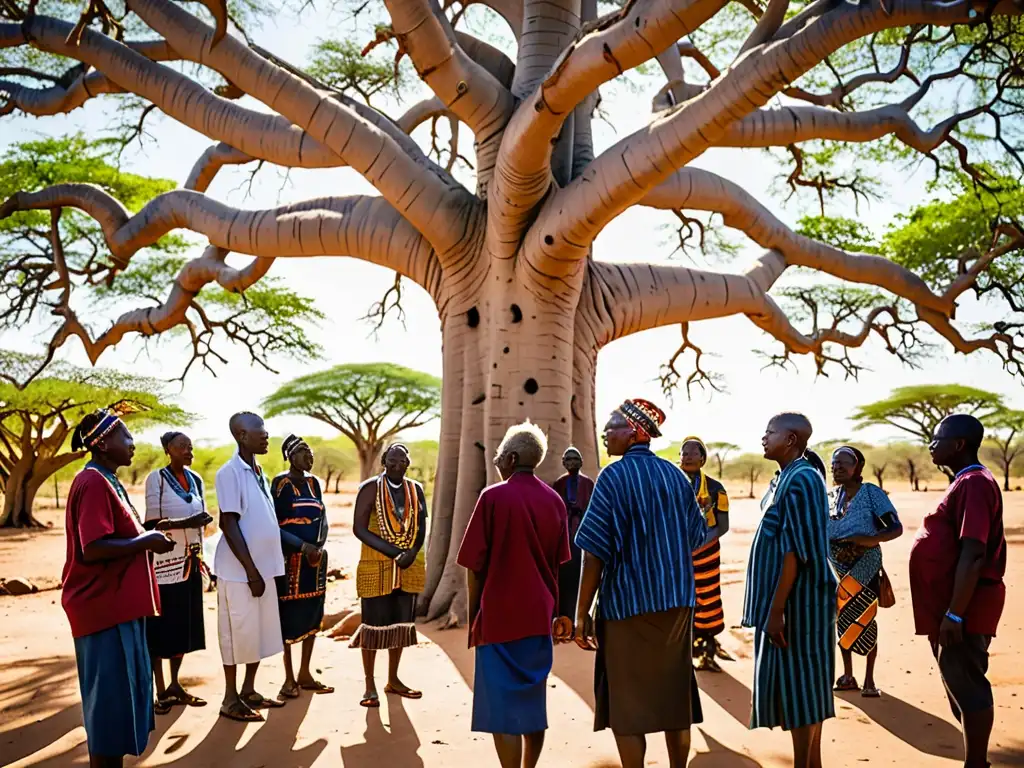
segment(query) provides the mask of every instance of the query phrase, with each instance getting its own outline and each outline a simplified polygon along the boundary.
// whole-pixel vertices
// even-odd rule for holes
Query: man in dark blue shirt
[[[702,720],[691,660],[693,611],[695,592],[692,552],[715,538],[717,531],[709,529],[689,483],[679,468],[650,451],[650,439],[660,436],[665,413],[645,400],[630,400],[613,413],[603,432],[609,455],[623,458],[602,470],[575,539],[585,556],[576,613],[576,642],[581,648],[598,651],[595,668],[595,730],[612,727],[623,768],[641,768],[645,762],[646,734],[665,732],[671,767],[684,766],[689,752],[691,724]],[[589,610],[600,587],[595,633]]]

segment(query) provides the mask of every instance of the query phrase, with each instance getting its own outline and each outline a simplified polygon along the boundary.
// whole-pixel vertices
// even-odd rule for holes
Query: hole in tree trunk
[[[508,354],[510,352],[510,348],[506,346],[505,348],[504,346],[503,352],[504,354]]]
[[[549,235],[545,235],[544,240],[545,244],[550,246],[554,244],[554,240],[553,236]]]
[[[476,443],[475,441],[475,446],[482,451],[486,451],[486,448],[482,442],[477,441]]]
[[[524,389],[528,394],[533,395],[537,393],[539,389],[539,385],[537,381],[532,378],[528,378],[524,384]]]
[[[517,304],[512,304],[511,309],[513,321],[514,324],[521,323],[523,316],[522,312],[520,308]]]
[[[480,316],[479,311],[476,307],[472,307],[467,313],[467,320],[469,327],[474,328],[478,327],[480,320]]]
[[[473,399],[472,404],[474,405],[478,405],[482,403],[486,400],[486,393],[480,393]]]

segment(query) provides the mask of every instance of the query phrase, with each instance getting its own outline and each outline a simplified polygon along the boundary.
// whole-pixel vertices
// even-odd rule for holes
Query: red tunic
[[[67,552],[62,578],[62,605],[67,615],[75,638],[95,633],[134,619],[158,615],[160,607],[158,591],[150,553],[142,552],[127,557],[88,563],[82,554],[85,547],[102,538],[133,538],[143,533],[142,527],[101,472],[87,467],[75,477],[68,496],[65,520]]]
[[[470,646],[509,642],[529,637],[550,635],[558,596],[558,567],[570,557],[565,503],[552,489],[532,474],[516,473],[508,481],[483,489],[462,542],[458,557],[458,564],[483,576],[483,586],[480,609],[470,629]]]

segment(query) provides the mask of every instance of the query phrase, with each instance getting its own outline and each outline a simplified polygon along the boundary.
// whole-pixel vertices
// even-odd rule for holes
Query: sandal
[[[224,718],[238,722],[263,722],[265,719],[261,713],[249,709],[244,703],[236,702],[228,706],[222,706],[219,711],[219,715]]]
[[[172,705],[180,705],[194,707],[202,707],[207,706],[207,701],[183,691],[181,694],[167,694],[164,700]]]
[[[360,702],[360,706],[367,708],[380,708],[380,702],[379,697],[375,694],[376,695],[368,696],[364,697]]]
[[[388,683],[385,687],[385,693],[399,696],[403,698],[417,700],[423,698],[423,692],[407,688],[400,689],[395,687]]]
[[[856,691],[861,689],[857,682],[855,677],[848,675],[842,675],[836,682],[833,690],[837,692]]]
[[[154,713],[157,715],[166,715],[172,710],[172,702],[164,698],[157,698],[154,704]]]
[[[274,708],[279,708],[285,706],[285,702],[277,700],[268,699],[257,692],[253,692],[241,697],[242,702],[252,710]]]
[[[299,686],[302,690],[311,691],[316,694],[329,694],[334,693],[335,689],[320,682],[320,681],[315,680],[310,683],[299,684]]]
[[[290,687],[288,684],[282,686],[279,692],[279,698],[294,699],[300,698],[299,687],[296,683],[292,683]]]
[[[871,687],[865,686],[861,691],[862,697],[869,698],[881,698],[881,692],[878,688],[873,686]]]

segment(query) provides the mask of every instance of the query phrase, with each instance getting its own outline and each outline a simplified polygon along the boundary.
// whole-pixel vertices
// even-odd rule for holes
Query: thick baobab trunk
[[[383,446],[375,442],[356,441],[356,449],[360,465],[360,482],[364,481],[378,474],[379,474],[381,453]]]
[[[573,331],[573,312],[554,303],[540,302],[511,270],[507,273],[493,267],[478,290],[478,300],[467,311],[447,316],[443,328],[442,423],[427,564],[429,581],[419,610],[432,619],[448,614],[450,624],[457,624],[465,615],[465,573],[457,563],[458,548],[481,489],[499,479],[493,465],[494,452],[509,426],[529,420],[541,427],[549,438],[549,455],[537,473],[546,481],[552,481],[560,472],[559,456],[572,441],[578,425],[593,431],[593,419],[574,420],[572,408],[575,349]],[[585,444],[596,460],[596,444],[592,433]]]
[[[32,514],[34,500],[44,482],[62,467],[77,458],[77,454],[63,462],[64,456],[57,459],[37,459],[31,455],[24,458],[16,464],[7,480],[3,501],[3,508],[0,514],[0,527],[40,527],[44,526]]]

